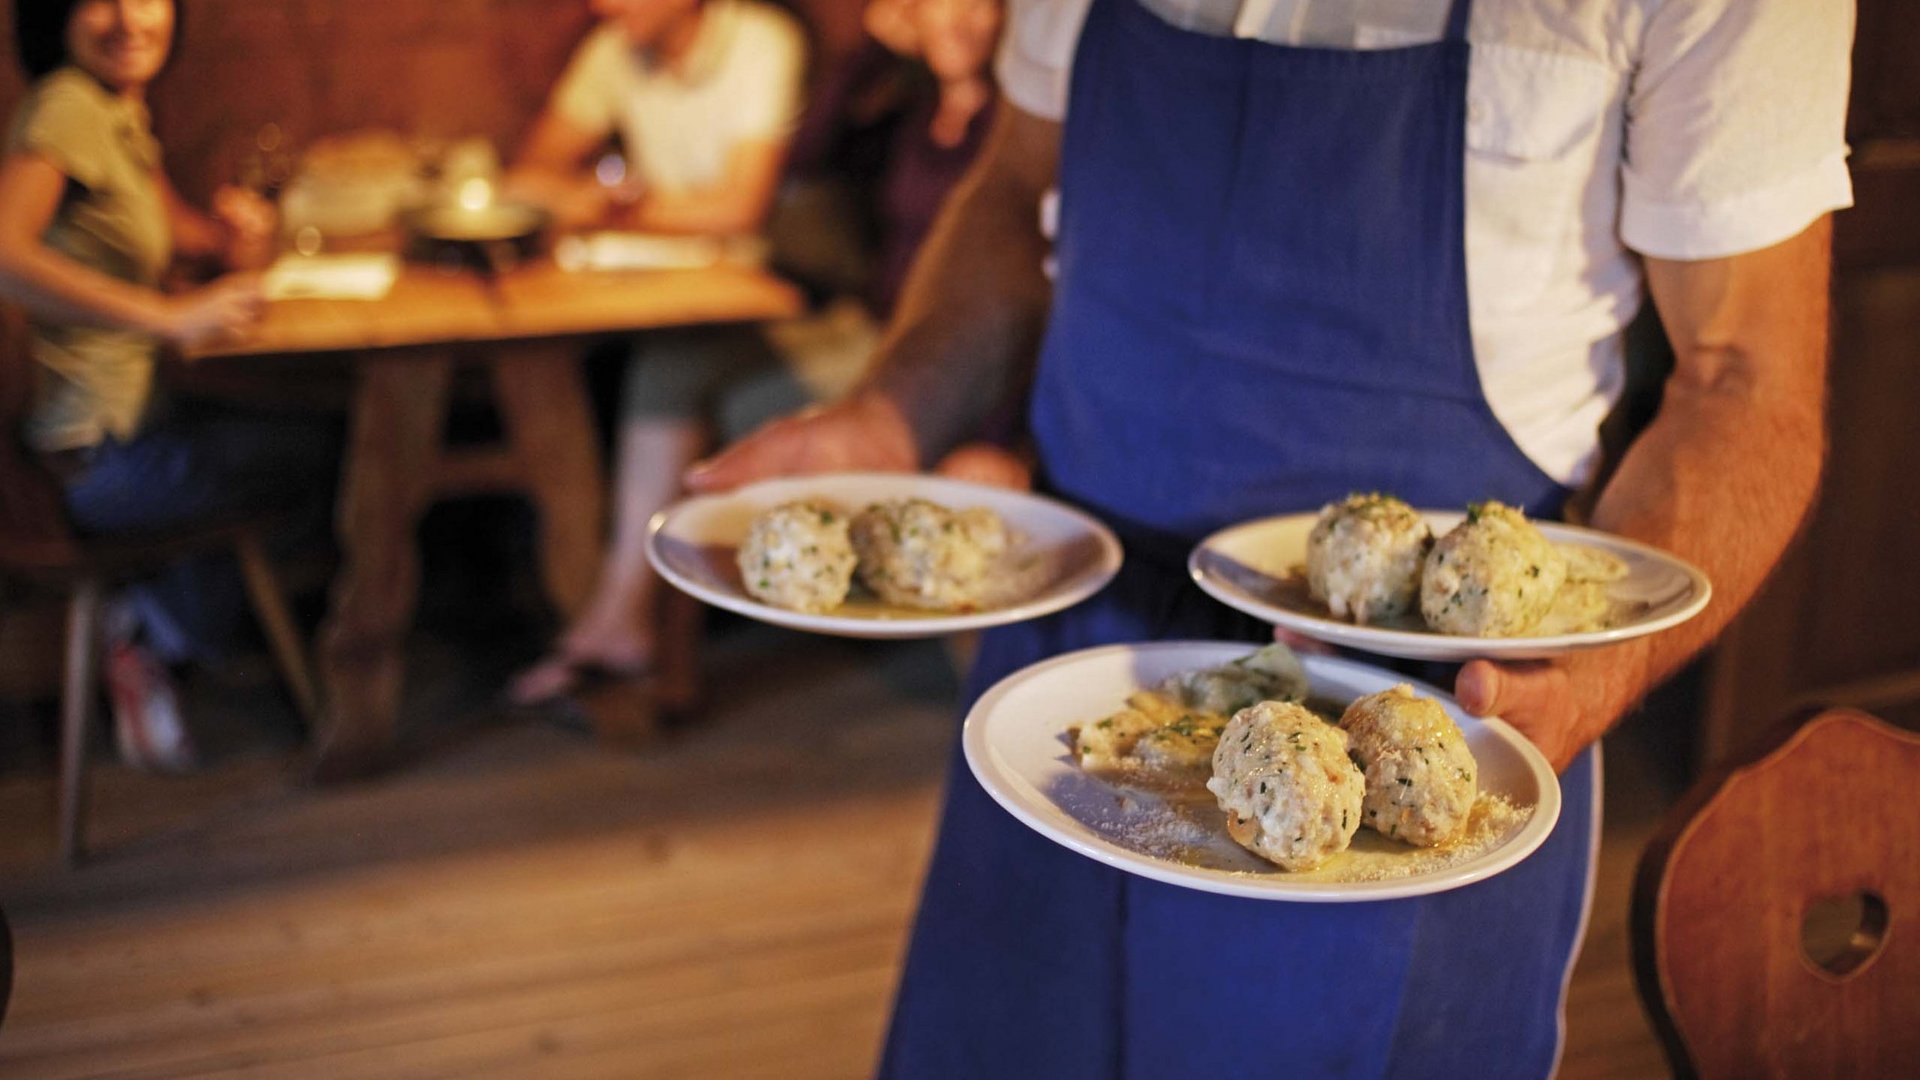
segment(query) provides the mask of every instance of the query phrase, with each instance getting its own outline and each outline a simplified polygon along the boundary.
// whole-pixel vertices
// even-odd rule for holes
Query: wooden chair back
[[[1634,957],[1641,993],[1679,1076],[1732,1077],[1920,1077],[1920,783],[1920,737],[1853,710],[1835,707],[1810,716],[1760,756],[1704,778],[1669,816],[1641,859],[1632,910]]]
[[[58,483],[20,440],[21,427],[32,401],[36,372],[27,352],[25,319],[16,307],[0,304],[0,569],[57,570],[72,566],[79,558],[79,550],[65,513]]]

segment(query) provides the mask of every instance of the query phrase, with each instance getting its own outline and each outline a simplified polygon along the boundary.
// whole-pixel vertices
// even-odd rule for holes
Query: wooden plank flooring
[[[713,717],[640,756],[613,755],[558,727],[468,713],[459,733],[399,775],[353,788],[315,791],[290,782],[280,759],[255,754],[188,778],[159,778],[98,766],[93,831],[101,858],[72,875],[51,869],[50,778],[39,768],[0,774],[0,896],[19,942],[16,996],[0,1038],[0,1077],[127,1077],[765,1077],[792,1080],[865,1076],[875,1057],[930,835],[957,689],[940,647],[845,643],[737,629],[715,656]],[[1666,1072],[1634,997],[1623,937],[1626,879],[1662,797],[1638,791],[1615,801],[1592,933],[1572,990],[1565,1077],[1646,1077]],[[1633,753],[1615,754],[1609,785],[1637,784]],[[445,707],[430,689],[416,707]]]

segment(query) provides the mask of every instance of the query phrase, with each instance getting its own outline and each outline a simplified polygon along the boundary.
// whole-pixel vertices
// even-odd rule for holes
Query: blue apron
[[[989,633],[970,681],[974,696],[1011,671],[1064,651],[1114,642],[1177,638],[1270,640],[1270,631],[1206,598],[1185,579],[1183,557],[1199,536],[1235,520],[1313,508],[1355,490],[1389,490],[1418,505],[1455,506],[1491,497],[1551,515],[1567,493],[1526,458],[1491,413],[1478,382],[1468,325],[1463,223],[1467,0],[1456,0],[1441,43],[1375,52],[1295,48],[1177,31],[1131,0],[1094,0],[1076,52],[1061,160],[1057,290],[1030,411],[1046,486],[1102,515],[1122,536],[1129,560],[1114,584],[1093,600],[1057,616]],[[1597,804],[1591,751],[1561,776],[1565,807],[1551,838],[1523,864],[1486,882],[1420,899],[1343,905],[1293,904],[1222,897],[1130,876],[1054,845],[1004,813],[979,787],[956,750],[943,817],[880,1071],[898,1078],[1546,1077],[1559,1056],[1561,995],[1584,922]]]

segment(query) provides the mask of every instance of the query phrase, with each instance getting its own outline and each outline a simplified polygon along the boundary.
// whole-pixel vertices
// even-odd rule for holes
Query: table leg
[[[561,342],[519,345],[497,357],[492,364],[497,404],[527,489],[541,516],[541,557],[544,582],[552,602],[567,617],[578,613],[588,601],[602,565],[606,519],[606,482],[581,371],[578,343]],[[633,747],[649,742],[657,728],[656,687],[618,681],[581,695],[577,702],[591,718],[597,738],[605,744]]]
[[[404,639],[413,615],[419,572],[414,529],[431,495],[431,479],[442,441],[453,360],[451,354],[437,352],[367,358],[359,362],[336,526],[342,561],[320,637],[320,674],[326,690],[326,708],[314,752],[312,775],[316,781],[347,779],[375,771],[387,763],[393,748],[402,689]]]
[[[576,616],[590,598],[603,556],[606,513],[606,483],[591,410],[581,373],[578,342],[524,343],[500,352],[491,364],[497,406],[528,491],[539,513],[541,572],[549,597],[564,616]]]

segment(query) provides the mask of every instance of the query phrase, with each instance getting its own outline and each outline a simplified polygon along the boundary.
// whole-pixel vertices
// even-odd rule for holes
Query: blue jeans
[[[286,508],[289,524],[267,539],[279,554],[323,529],[332,496],[340,440],[332,424],[306,415],[259,412],[218,402],[187,400],[174,403],[127,442],[109,437],[89,452],[85,467],[64,480],[66,508],[74,527],[84,536],[125,536],[172,531],[252,512]],[[151,648],[166,662],[218,660],[231,651],[247,606],[244,586],[230,552],[209,552],[181,560],[152,577],[133,583],[122,596],[139,620]]]

